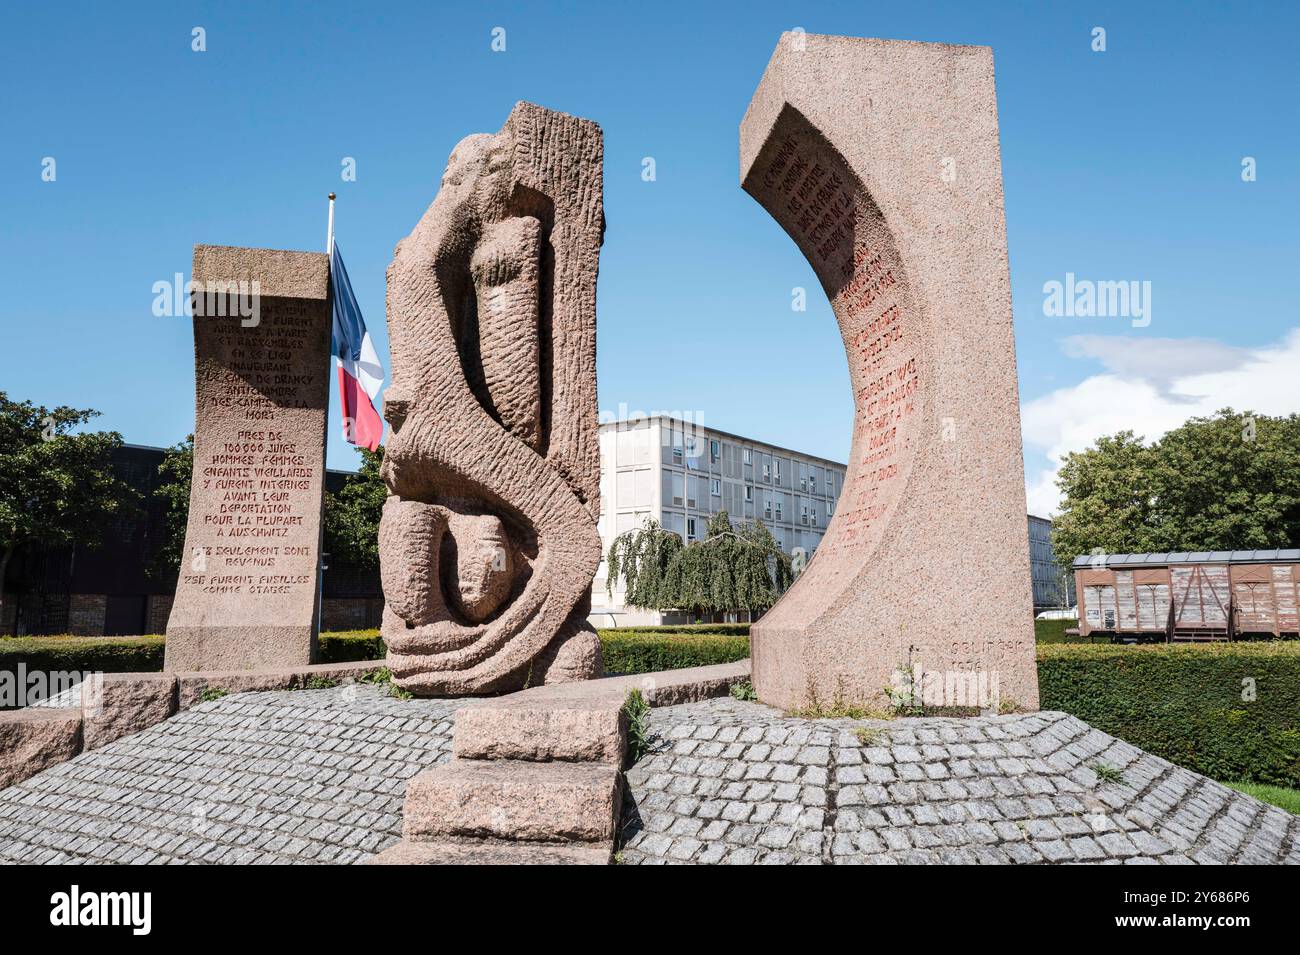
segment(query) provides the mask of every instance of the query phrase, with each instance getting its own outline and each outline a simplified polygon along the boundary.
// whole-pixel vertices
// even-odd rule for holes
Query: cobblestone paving
[[[67,762],[0,792],[0,862],[45,863],[348,863],[362,860],[398,841],[406,780],[419,771],[448,758],[455,700],[395,700],[374,687],[349,686],[330,689],[238,694],[200,705],[162,724]]]
[[[623,863],[824,864],[897,863],[1120,863],[1131,864],[1300,863],[1300,819],[1138,749],[1063,713],[959,719],[913,718],[890,721],[800,720],[758,704],[725,699],[652,710],[653,751],[629,771],[622,837]]]

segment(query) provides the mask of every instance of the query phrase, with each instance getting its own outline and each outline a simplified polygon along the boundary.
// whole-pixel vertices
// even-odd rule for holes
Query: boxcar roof
[[[1075,568],[1158,567],[1180,564],[1215,563],[1274,563],[1300,561],[1300,547],[1291,549],[1178,552],[1134,554],[1112,554],[1080,555],[1072,561]]]

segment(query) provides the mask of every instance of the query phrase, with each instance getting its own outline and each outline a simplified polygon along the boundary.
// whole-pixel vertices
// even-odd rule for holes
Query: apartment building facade
[[[605,423],[600,428],[601,476],[601,512],[598,526],[605,555],[615,537],[640,526],[648,517],[691,542],[704,537],[709,518],[724,509],[734,521],[762,520],[785,553],[793,556],[798,548],[811,558],[825,534],[844,486],[847,465],[668,416],[654,415],[636,420]],[[591,624],[600,627],[688,623],[684,613],[651,611],[626,605],[621,581],[608,591],[607,561],[602,560],[593,585]],[[1062,575],[1050,546],[1051,521],[1027,514],[1035,612],[1061,606]],[[720,621],[748,622],[744,611],[715,617]]]
[[[844,485],[846,465],[668,416],[655,415],[640,419],[607,423],[600,427],[601,473],[601,511],[599,527],[605,554],[616,536],[639,527],[648,517],[690,542],[704,537],[710,517],[724,510],[736,521],[762,520],[785,553],[793,555],[799,548],[810,558],[822,540]],[[603,560],[593,586],[592,624],[602,627],[686,622],[681,613],[651,611],[625,606],[621,586],[607,593],[607,565]],[[744,623],[748,616],[743,612],[730,618]]]

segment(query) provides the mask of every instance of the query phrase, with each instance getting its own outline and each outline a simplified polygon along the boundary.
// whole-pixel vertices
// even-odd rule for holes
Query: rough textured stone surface
[[[401,842],[370,859],[364,864],[385,865],[609,865],[612,854],[612,843],[586,844],[562,844],[479,841],[455,842],[445,841],[431,842]]]
[[[856,410],[846,485],[816,558],[782,599],[752,629],[753,680],[760,699],[787,709],[804,706],[811,688],[826,700],[838,689],[857,700],[879,697],[899,670],[927,672],[925,690],[943,694],[947,673],[997,684],[1000,697],[1027,711],[1038,706],[1017,388],[992,51],[977,47],[785,33],[781,38],[740,127],[742,185],[788,232],[811,263],[835,312],[845,344]]]
[[[207,671],[195,673],[182,672],[175,674],[178,685],[179,709],[184,710],[200,702],[205,690],[218,690],[227,693],[240,693],[277,690],[288,690],[306,687],[313,681],[336,681],[340,683],[356,680],[367,672],[381,668],[382,662],[373,660],[333,664],[317,664],[308,666],[248,671]]]
[[[82,721],[80,709],[45,707],[33,707],[0,712],[0,789],[16,784],[56,764],[71,758],[80,751],[82,744]]]
[[[404,838],[409,841],[427,841],[447,836],[496,838],[508,840],[596,842],[613,839],[620,790],[620,773],[615,765],[596,763],[542,763],[502,760],[485,761],[457,759],[417,775],[408,786],[404,810]]]
[[[166,720],[177,711],[177,681],[173,675],[165,673],[109,673],[95,676],[94,689],[90,694],[83,693],[83,742],[85,750],[93,750]]]
[[[456,712],[453,751],[457,758],[488,760],[560,761],[621,763],[626,746],[627,720],[622,711],[622,701],[605,699],[550,703],[515,699],[509,696],[497,701],[467,706]]]
[[[520,705],[591,705],[601,702],[623,703],[631,690],[639,690],[652,706],[667,706],[728,695],[731,686],[750,680],[750,660],[731,663],[610,677],[573,683],[567,683],[531,688],[509,696],[509,700]]]
[[[332,689],[240,694],[201,704],[165,722],[77,757],[0,792],[0,862],[69,862],[124,863],[357,863],[400,840],[402,801],[407,779],[449,757],[453,711],[461,701],[395,700],[376,688],[351,686]]]
[[[389,650],[388,664],[400,686],[420,695],[447,695],[519,689],[539,656],[544,660],[534,675],[552,681],[588,678],[600,673],[599,641],[587,622],[591,583],[602,552],[597,530],[599,475],[595,365],[595,288],[603,232],[601,131],[595,123],[520,102],[498,134],[469,136],[451,154],[437,197],[411,234],[399,243],[388,273],[388,318],[393,374],[383,410],[392,427],[382,470],[390,491],[381,522],[379,548],[385,603],[382,631]]]
[[[800,720],[758,704],[725,699],[652,710],[653,751],[629,771],[621,831],[624,863],[821,864],[898,863],[1122,863],[1127,864],[1300,863],[1300,818],[1146,753],[1061,712],[962,719],[913,718],[890,721]],[[1109,783],[1098,778],[1096,765],[1119,770],[1122,780]]]
[[[318,253],[200,246],[194,247],[196,391],[193,478],[183,561],[167,628],[166,670],[233,670],[310,664],[315,654],[318,592],[317,580],[325,467],[325,424],[329,392],[330,317],[327,256]],[[206,294],[233,285],[234,294]]]

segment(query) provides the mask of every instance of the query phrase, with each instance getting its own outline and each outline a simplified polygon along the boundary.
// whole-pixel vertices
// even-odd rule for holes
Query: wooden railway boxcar
[[[1269,635],[1276,637],[1300,636],[1300,549],[1156,553],[1144,554],[1101,554],[1077,557],[1073,563],[1079,613],[1079,631],[1082,636],[1104,635],[1119,639],[1182,641],[1235,639],[1244,636]]]

